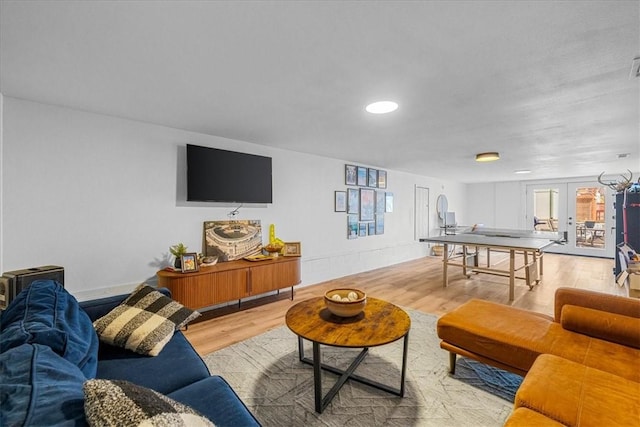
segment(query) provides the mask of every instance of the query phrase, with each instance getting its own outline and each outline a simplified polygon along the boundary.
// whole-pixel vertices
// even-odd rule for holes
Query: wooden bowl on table
[[[366,294],[362,291],[356,289],[340,288],[327,291],[324,296],[325,304],[328,310],[333,314],[340,317],[351,317],[356,316],[362,312],[366,305]]]

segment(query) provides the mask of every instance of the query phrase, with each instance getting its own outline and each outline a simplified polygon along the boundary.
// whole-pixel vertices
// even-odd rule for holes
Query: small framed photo
[[[345,185],[353,185],[353,186],[357,185],[357,167],[354,165],[345,164]]]
[[[347,215],[347,221],[348,239],[356,239],[358,236],[359,227],[358,224],[358,215],[354,215],[351,214]]]
[[[378,181],[377,179],[378,184],[377,187],[382,189],[386,189],[387,187],[387,172],[382,170],[378,170]]]
[[[378,186],[378,170],[370,168],[368,170],[368,186],[374,188]]]
[[[375,223],[376,222],[369,222],[368,225],[368,235],[372,236],[376,234]]]
[[[394,199],[394,195],[390,192],[386,192],[385,195],[385,201],[386,199],[385,208],[385,212],[388,213],[393,212]]]
[[[346,212],[347,203],[346,202],[347,198],[347,194],[346,191],[335,191],[334,194],[334,211],[337,212]]]
[[[384,215],[380,214],[382,215],[376,215],[375,220],[375,227],[376,233],[377,235],[384,234]]]
[[[367,223],[362,222],[360,223],[359,224],[359,229],[358,236],[361,237],[366,237],[367,235]]]
[[[300,257],[301,255],[301,243],[299,242],[285,242],[284,245],[283,252],[283,256],[293,256]]]
[[[358,166],[357,169],[357,185],[360,186],[367,186],[367,168]]]
[[[199,268],[197,260],[197,253],[186,253],[181,256],[181,272],[183,273],[194,272],[198,272]]]

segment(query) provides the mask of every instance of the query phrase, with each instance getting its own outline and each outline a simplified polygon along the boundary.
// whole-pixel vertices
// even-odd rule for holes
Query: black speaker
[[[58,282],[64,286],[64,267],[50,265],[7,272],[3,273],[2,277],[0,277],[0,310],[4,310],[9,304],[19,293],[33,282],[37,280],[53,280]]]

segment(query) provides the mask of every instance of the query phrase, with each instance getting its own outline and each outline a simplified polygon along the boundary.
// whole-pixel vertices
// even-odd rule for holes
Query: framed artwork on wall
[[[374,218],[375,204],[375,190],[371,189],[360,189],[360,221],[373,221],[375,217]]]
[[[367,168],[358,166],[357,169],[357,185],[360,186],[367,186]]]
[[[357,168],[355,165],[351,165],[347,164],[346,166],[345,164],[345,185],[353,185],[353,186],[357,185]]]
[[[394,211],[393,210],[394,198],[393,193],[389,192],[386,192],[385,194],[386,204],[385,208],[385,212],[389,213]]]
[[[347,195],[346,191],[335,191],[334,194],[334,211],[337,212],[346,212],[346,210],[347,202],[346,204]]]
[[[376,204],[375,213],[377,214],[381,214],[385,212],[386,204],[386,199],[385,192],[383,191],[376,191]]]
[[[369,168],[368,171],[368,186],[373,188],[377,187],[378,183],[377,181],[378,179],[378,171],[375,169]]]
[[[347,192],[348,197],[347,198],[347,213],[352,214],[359,214],[359,193],[358,189],[348,189]]]
[[[379,169],[378,174],[378,183],[377,187],[382,189],[386,189],[387,187],[387,172]]]
[[[356,239],[358,236],[358,215],[354,215],[350,214],[351,215],[347,215],[347,223],[348,235],[348,239]]]
[[[199,268],[197,260],[197,253],[186,253],[181,256],[181,272],[183,273],[194,272],[198,272]]]
[[[384,215],[380,214],[381,215],[376,215],[375,222],[376,235],[384,234]]]

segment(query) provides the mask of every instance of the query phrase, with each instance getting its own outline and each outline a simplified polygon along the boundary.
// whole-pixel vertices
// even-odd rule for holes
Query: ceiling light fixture
[[[531,173],[531,170],[517,170],[513,173],[518,174],[527,174]]]
[[[365,107],[366,111],[373,114],[384,114],[389,113],[394,111],[398,109],[398,104],[392,101],[381,101],[375,102],[370,104]]]
[[[495,161],[499,159],[500,157],[498,152],[484,152],[486,153],[482,153],[476,154],[476,161],[479,162],[486,162]]]

